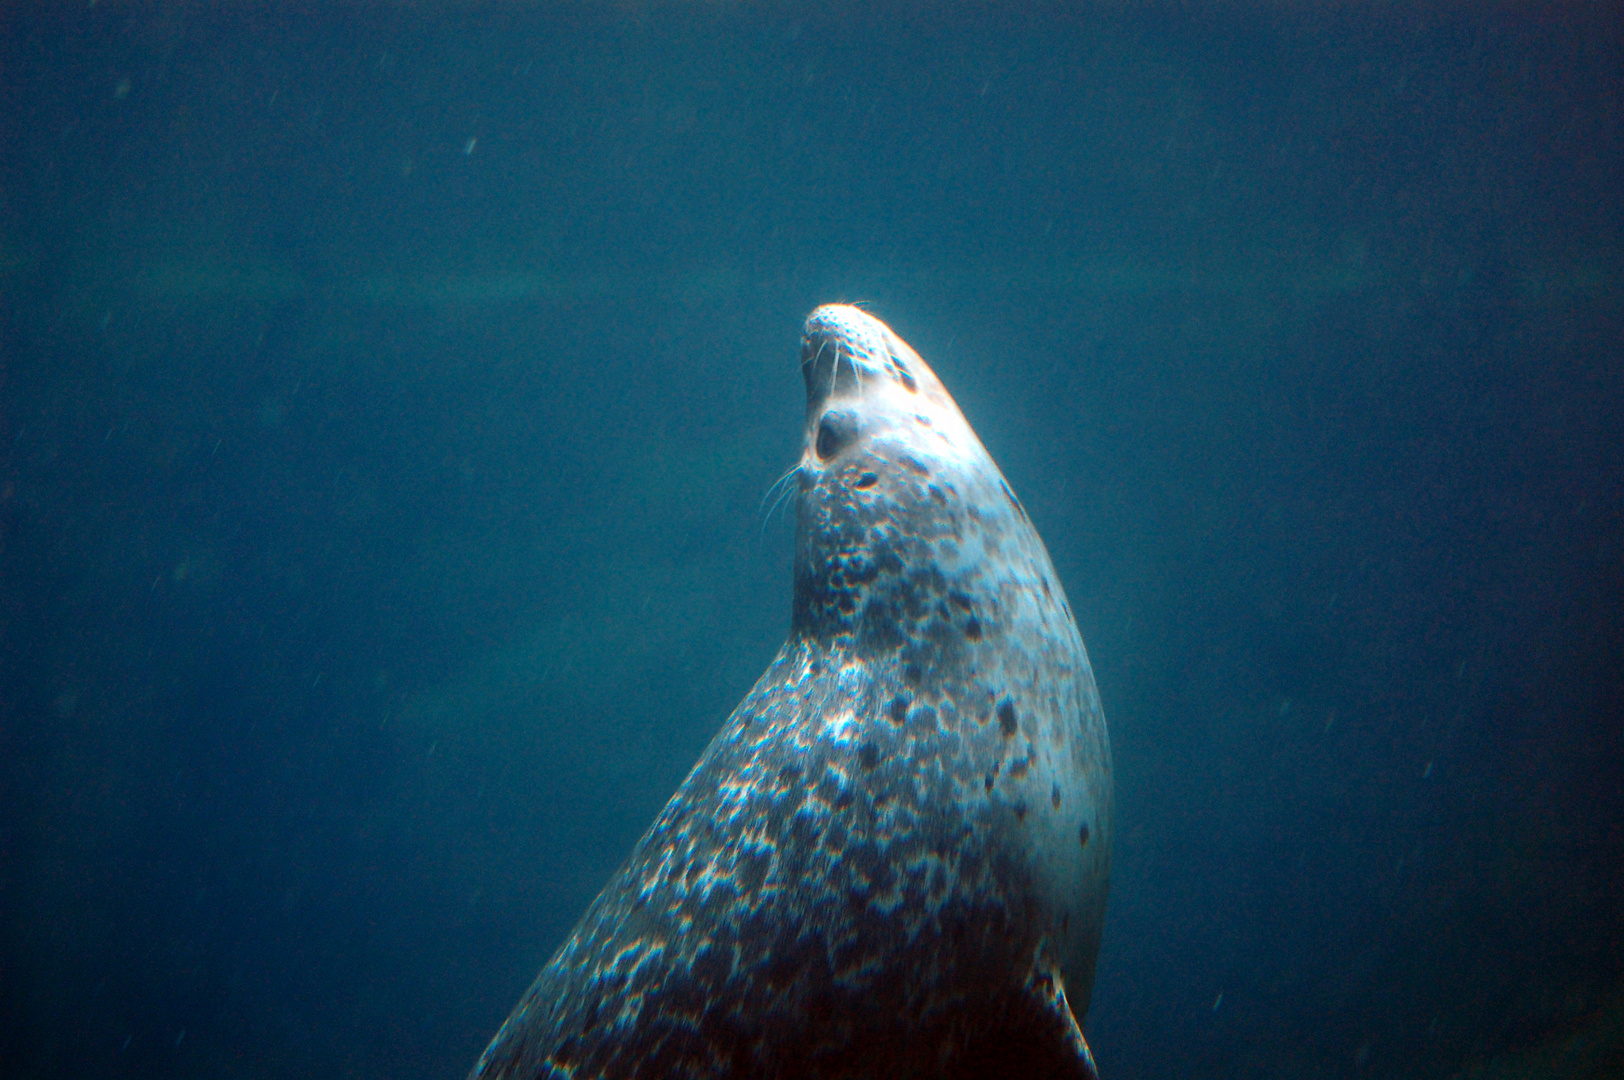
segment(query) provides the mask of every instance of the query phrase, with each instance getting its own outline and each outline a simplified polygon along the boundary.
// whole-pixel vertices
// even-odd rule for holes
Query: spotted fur
[[[798,470],[794,605],[790,638],[631,855],[536,980],[475,1067],[474,1078],[861,1077],[1093,1077],[1093,1063],[1075,1018],[1086,1010],[1103,919],[1111,832],[1111,764],[1106,729],[1088,659],[1045,547],[1010,488],[930,368],[884,324],[856,308],[829,304],[809,316],[801,353],[808,398],[805,450]]]

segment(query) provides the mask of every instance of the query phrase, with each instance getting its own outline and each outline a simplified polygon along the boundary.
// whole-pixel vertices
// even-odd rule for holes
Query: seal
[[[704,1077],[853,1078],[1094,1077],[1094,1064],[1076,1018],[1087,1010],[1106,901],[1111,830],[1111,759],[1105,722],[1085,648],[1044,545],[1008,484],[933,371],[885,324],[853,306],[823,305],[808,317],[800,356],[808,396],[804,449],[793,475],[798,503],[790,637],[642,839],[517,1005],[471,1073],[477,1079]]]

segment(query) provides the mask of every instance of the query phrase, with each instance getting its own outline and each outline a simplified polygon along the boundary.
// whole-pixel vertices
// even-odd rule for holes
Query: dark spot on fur
[[[864,743],[858,750],[858,762],[864,770],[871,770],[878,764],[879,754],[877,747],[872,743]],[[1058,801],[1058,788],[1056,797]]]
[[[1061,927],[1062,935],[1066,935],[1069,934],[1069,912],[1063,913]]]
[[[922,673],[920,667],[916,664],[909,664],[904,667],[903,676],[906,683],[912,686],[918,686],[922,680]]]
[[[1081,845],[1086,847],[1090,838],[1090,830],[1088,825],[1085,821],[1080,828],[1080,839]]]
[[[1024,823],[1024,821],[1028,812],[1028,808],[1024,802],[1018,802],[1013,805],[1013,810],[1018,822]]]
[[[1009,775],[1014,778],[1020,778],[1025,776],[1030,769],[1032,762],[1030,755],[1012,763],[1009,770]]]
[[[988,773],[985,778],[984,785],[986,791],[990,792],[994,786],[995,778],[993,773]]]
[[[973,610],[973,602],[969,596],[962,592],[954,590],[948,593],[948,598],[951,603],[962,611],[967,613]]]
[[[900,458],[901,463],[911,471],[922,477],[929,476],[930,472],[928,466],[918,460],[911,455],[907,454],[902,454]]]
[[[1050,584],[1045,574],[1040,580],[1045,597],[1052,599],[1052,594]]]
[[[1024,509],[1005,480],[1000,479],[1000,484],[1005,494],[1013,508],[1019,512],[1023,518],[1026,516]]]
[[[983,636],[981,625],[978,619],[972,616],[967,622],[965,626],[964,633],[966,639],[972,641],[981,641]]]
[[[740,890],[747,895],[757,895],[770,869],[772,861],[770,856],[758,854],[741,854],[736,864],[735,877]]]
[[[1060,790],[1057,785],[1052,786],[1051,800],[1052,806],[1057,810],[1060,808],[1062,800]]]
[[[903,725],[906,721],[908,709],[910,702],[906,696],[898,695],[891,703],[888,709],[888,715],[892,723],[898,726]]]
[[[899,380],[907,391],[911,393],[917,393],[917,383],[901,359],[893,353],[891,357],[893,367]]]
[[[998,705],[997,710],[998,719],[1004,735],[1009,738],[1017,732],[1017,721],[1014,707],[1011,701],[1006,699]]]
[[[879,478],[877,474],[872,472],[865,472],[854,482],[853,486],[858,489],[866,489],[871,488],[877,484]]]
[[[802,774],[802,770],[800,766],[792,764],[783,766],[779,771],[778,777],[781,782],[788,783],[793,783],[798,780]]]

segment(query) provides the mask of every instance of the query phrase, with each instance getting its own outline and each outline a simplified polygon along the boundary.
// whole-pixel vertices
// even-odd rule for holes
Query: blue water
[[[197,8],[105,2],[21,10],[0,23],[0,1076],[459,1077],[781,642],[788,620],[791,528],[760,501],[800,448],[799,324],[817,302],[864,301],[932,362],[1010,478],[1050,546],[1095,665],[1115,748],[1118,834],[1104,952],[1086,1028],[1105,1078],[1607,1076],[1624,1073],[1624,38],[1614,5],[1253,4],[1057,6],[399,5]]]

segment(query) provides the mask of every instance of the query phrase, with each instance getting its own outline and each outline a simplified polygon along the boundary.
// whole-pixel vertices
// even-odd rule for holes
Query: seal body
[[[636,848],[533,984],[476,1065],[474,1078],[771,1077],[1093,1077],[1093,1064],[1076,1018],[1087,1010],[1105,905],[1111,831],[1111,765],[1105,722],[1082,641],[1043,543],[1003,477],[929,366],[882,322],[851,306],[825,305],[809,316],[801,349],[808,404],[804,453],[798,467],[794,601],[790,638]]]

